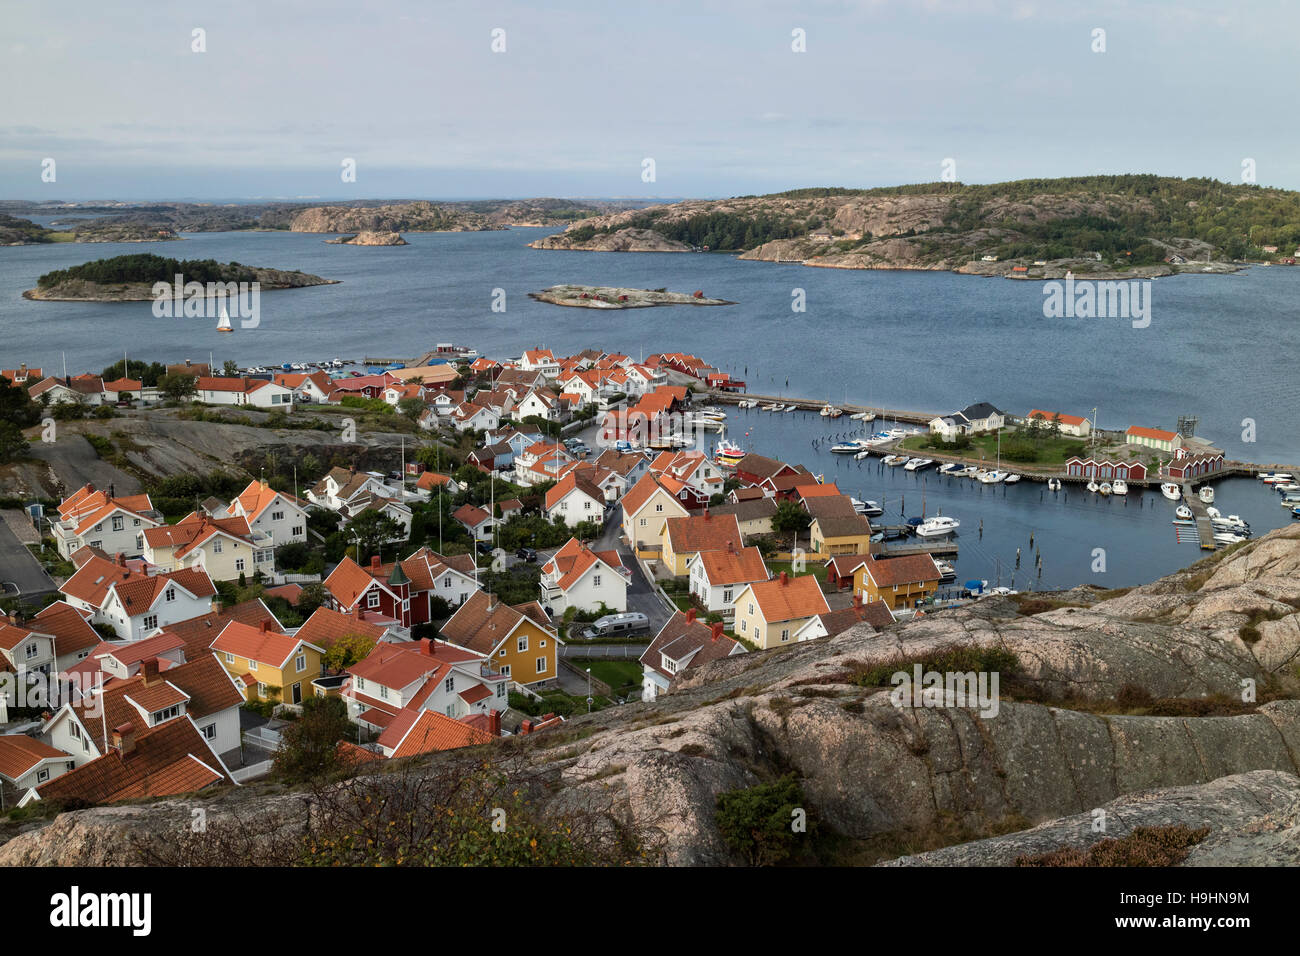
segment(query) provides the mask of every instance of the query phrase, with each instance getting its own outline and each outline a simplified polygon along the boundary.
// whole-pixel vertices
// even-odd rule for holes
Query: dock
[[[1184,482],[1181,487],[1183,500],[1192,512],[1195,520],[1200,546],[1204,550],[1217,550],[1218,544],[1214,538],[1214,529],[1205,504],[1193,490],[1191,482]]]
[[[930,541],[916,541],[899,545],[891,545],[887,542],[881,542],[882,548],[878,556],[883,557],[895,557],[922,554],[929,554],[933,556],[952,557],[958,557],[958,543],[950,538],[940,540]]]

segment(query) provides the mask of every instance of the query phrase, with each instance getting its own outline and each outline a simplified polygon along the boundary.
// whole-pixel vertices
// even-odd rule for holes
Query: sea
[[[407,247],[326,245],[326,235],[279,232],[200,233],[172,243],[60,244],[0,248],[0,367],[39,366],[49,373],[99,371],[124,355],[149,361],[236,361],[240,366],[416,356],[442,342],[469,346],[490,357],[509,358],[540,345],[565,354],[589,347],[639,356],[662,351],[690,351],[766,394],[943,414],[985,400],[1014,415],[1038,408],[1095,418],[1102,429],[1139,424],[1172,430],[1183,416],[1196,417],[1196,434],[1241,460],[1300,465],[1299,268],[1257,266],[1233,275],[1182,274],[1152,283],[1149,324],[1122,318],[1045,317],[1043,283],[934,272],[843,270],[749,261],[721,253],[597,253],[529,249],[527,243],[556,229],[514,228],[503,231],[405,235]],[[728,437],[752,450],[809,466],[857,497],[882,502],[884,524],[939,513],[959,518],[957,578],[1023,588],[1061,588],[1083,583],[1119,588],[1149,581],[1198,560],[1201,550],[1175,537],[1172,504],[1155,489],[1106,499],[1072,487],[1054,495],[1038,482],[991,486],[829,454],[828,439],[859,434],[859,423],[800,412],[782,415],[728,408]],[[97,258],[146,252],[181,259],[211,259],[314,273],[340,284],[262,293],[259,326],[220,335],[210,319],[155,318],[150,303],[31,302],[20,297],[44,273]],[[701,292],[736,305],[605,311],[559,307],[529,299],[528,294],[564,282]],[[1217,482],[1216,508],[1245,518],[1257,534],[1293,521],[1273,491],[1251,478]]]

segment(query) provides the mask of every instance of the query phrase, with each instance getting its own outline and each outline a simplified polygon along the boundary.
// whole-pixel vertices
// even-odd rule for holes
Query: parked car
[[[532,562],[536,561],[537,553],[535,549],[524,547],[519,547],[515,553],[517,558],[527,562]]]
[[[476,548],[479,553],[486,555],[491,555],[494,549],[490,541],[480,541],[476,543]]]

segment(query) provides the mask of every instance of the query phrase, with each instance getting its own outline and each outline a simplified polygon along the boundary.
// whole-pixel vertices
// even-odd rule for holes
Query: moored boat
[[[1127,495],[1128,487],[1126,481],[1122,479],[1116,479],[1111,486],[1112,493],[1116,495]]]
[[[915,528],[916,534],[923,537],[938,536],[954,533],[960,527],[960,523],[957,519],[945,516],[938,516],[924,521]]]
[[[1059,491],[1061,487],[1061,482],[1059,478],[1049,478],[1047,484],[1049,490],[1053,492]]]
[[[1184,520],[1192,520],[1194,516],[1192,511],[1186,504],[1181,504],[1174,510],[1177,517]]]
[[[1166,498],[1176,501],[1181,499],[1181,486],[1173,482],[1163,482],[1160,487],[1161,492]]]
[[[1008,474],[1004,482],[1006,485],[1018,483],[1021,479],[1021,475],[1014,473]]]
[[[1208,485],[1203,485],[1198,492],[1198,496],[1201,501],[1206,504],[1212,504],[1215,499],[1215,493],[1213,488]]]
[[[1087,491],[1094,493],[1098,492],[1100,487],[1097,482],[1091,480],[1085,485]]]

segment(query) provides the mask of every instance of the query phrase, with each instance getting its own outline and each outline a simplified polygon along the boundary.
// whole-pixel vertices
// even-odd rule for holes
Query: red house
[[[1083,458],[1076,456],[1069,459],[1066,463],[1067,474],[1072,477],[1091,478],[1106,480],[1120,479],[1125,480],[1144,481],[1147,476],[1146,466],[1140,462],[1114,461],[1106,459]]]
[[[1200,479],[1221,472],[1224,466],[1224,454],[1210,454],[1194,455],[1178,458],[1169,464],[1165,469],[1170,478],[1181,481],[1186,481]]]

